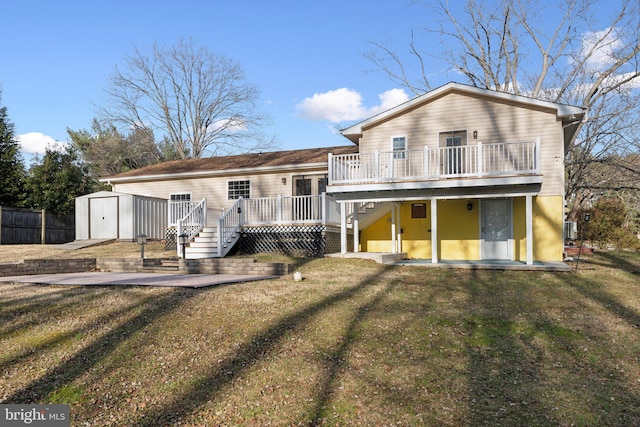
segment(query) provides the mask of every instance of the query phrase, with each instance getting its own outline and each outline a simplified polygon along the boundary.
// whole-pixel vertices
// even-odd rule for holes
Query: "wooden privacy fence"
[[[60,216],[44,210],[38,210],[9,207],[0,206],[0,244],[57,244],[69,242],[75,240],[75,215]]]

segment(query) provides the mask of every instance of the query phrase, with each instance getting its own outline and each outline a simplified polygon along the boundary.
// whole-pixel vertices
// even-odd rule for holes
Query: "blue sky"
[[[371,50],[370,41],[386,42],[405,50],[411,29],[434,23],[424,6],[408,0],[331,0],[317,1],[259,0],[209,1],[184,0],[180,1],[144,0],[79,1],[63,0],[52,1],[6,0],[2,6],[3,22],[0,28],[0,39],[4,40],[0,68],[1,105],[8,107],[8,114],[23,145],[26,159],[35,151],[42,152],[48,142],[68,140],[66,129],[89,129],[95,114],[95,104],[104,104],[103,89],[116,65],[123,66],[123,58],[136,47],[148,51],[155,41],[161,45],[172,45],[181,38],[192,38],[195,43],[233,58],[244,68],[249,82],[261,89],[260,107],[274,120],[268,133],[276,134],[280,149],[306,148],[349,144],[347,140],[335,132],[336,125],[365,118],[378,111],[402,102],[409,97],[363,56]],[[433,86],[462,79],[444,69],[433,69]],[[451,1],[456,8],[463,2]],[[440,43],[435,34],[432,43]]]
[[[4,40],[0,76],[2,101],[27,151],[41,151],[48,141],[67,141],[67,129],[89,129],[95,113],[94,105],[103,102],[108,76],[134,48],[149,49],[155,41],[162,45],[172,45],[182,37],[191,37],[195,43],[233,58],[244,68],[248,81],[258,86],[261,92],[261,107],[272,116],[271,132],[276,135],[281,149],[316,147],[349,144],[346,139],[335,133],[335,124],[329,119],[322,120],[322,108],[315,108],[312,119],[301,111],[301,103],[317,94],[332,93],[337,97],[344,95],[352,103],[361,98],[361,105],[352,107],[366,113],[380,104],[379,95],[395,88],[383,73],[371,71],[373,66],[364,56],[372,40],[407,40],[410,28],[421,23],[416,13],[419,8],[401,0],[310,1],[160,1],[156,0],[76,1],[63,0],[53,1],[9,0],[2,6],[3,23],[0,27],[0,38]]]

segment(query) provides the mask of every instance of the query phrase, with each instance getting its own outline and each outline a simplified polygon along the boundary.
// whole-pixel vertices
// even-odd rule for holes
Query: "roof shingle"
[[[329,147],[271,152],[243,154],[239,155],[194,159],[178,160],[160,163],[122,173],[107,178],[110,179],[159,175],[180,174],[198,172],[208,172],[243,169],[248,169],[319,163],[328,162],[328,153],[339,154],[358,153],[358,146],[338,146]]]

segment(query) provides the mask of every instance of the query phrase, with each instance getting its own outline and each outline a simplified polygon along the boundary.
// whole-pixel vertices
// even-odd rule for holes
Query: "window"
[[[415,203],[411,205],[411,217],[414,218],[426,218],[426,204],[424,203]]]
[[[405,154],[406,146],[406,137],[393,137],[392,140],[393,158],[396,159],[405,159],[406,153]]]
[[[246,198],[250,198],[250,180],[241,180],[237,181],[228,181],[228,200],[233,200],[241,198],[239,197]]]
[[[453,131],[441,132],[439,135],[439,143],[440,147],[448,147],[467,146],[467,130],[459,130],[457,131]]]
[[[189,193],[179,193],[175,194],[170,194],[170,200],[173,202],[178,202],[191,201],[191,194]]]

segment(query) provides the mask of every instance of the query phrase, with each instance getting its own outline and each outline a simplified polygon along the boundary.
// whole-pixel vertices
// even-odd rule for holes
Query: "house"
[[[406,253],[407,257],[425,259],[435,264],[443,260],[511,260],[533,265],[534,261],[561,261],[563,252],[564,158],[586,113],[583,109],[454,83],[450,83],[340,131],[352,146],[312,149],[168,162],[106,178],[116,192],[168,199],[168,228],[190,240],[188,257],[221,256],[237,241],[251,241],[254,249],[289,248],[302,241],[307,248],[324,244],[322,251]],[[319,227],[320,237],[308,237],[309,227]],[[198,246],[214,245],[197,253]]]

